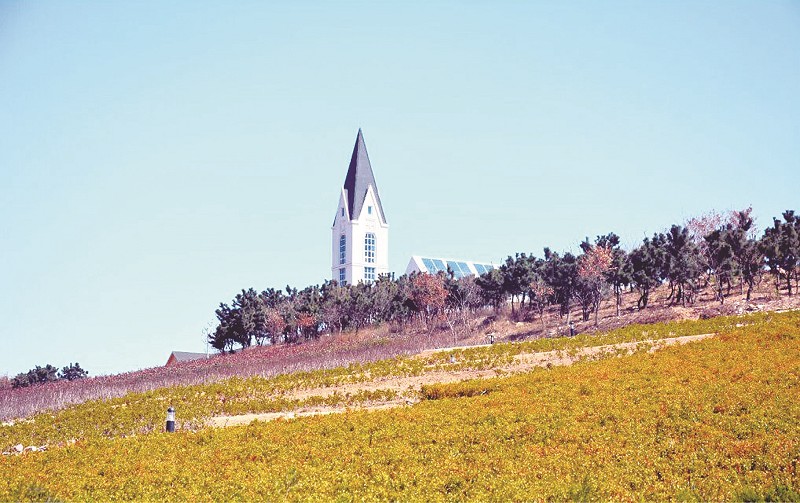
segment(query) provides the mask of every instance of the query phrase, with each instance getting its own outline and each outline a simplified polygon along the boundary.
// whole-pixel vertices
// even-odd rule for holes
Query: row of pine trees
[[[259,292],[251,288],[238,293],[230,305],[222,303],[216,311],[218,326],[208,337],[210,344],[219,351],[259,344],[294,343],[316,338],[325,332],[340,331],[385,323],[403,326],[418,322],[430,329],[445,322],[449,324],[464,323],[476,310],[492,307],[498,309],[510,303],[512,313],[538,314],[541,318],[548,307],[558,305],[558,311],[568,322],[572,308],[579,306],[583,321],[589,321],[593,313],[596,323],[601,301],[612,297],[619,316],[623,291],[637,292],[637,310],[647,309],[653,289],[664,284],[669,288],[668,303],[682,305],[693,304],[702,290],[711,287],[715,298],[722,304],[731,293],[737,293],[749,300],[756,285],[769,276],[777,292],[791,295],[797,290],[800,273],[800,218],[789,209],[759,236],[749,208],[724,214],[713,213],[655,234],[630,251],[622,249],[619,236],[611,233],[580,243],[580,254],[554,252],[546,247],[542,257],[524,253],[509,256],[503,265],[477,278],[467,277],[456,279],[453,274],[416,274],[398,277],[382,276],[376,282],[342,286],[333,280],[299,290],[288,286],[283,290],[272,288]]]

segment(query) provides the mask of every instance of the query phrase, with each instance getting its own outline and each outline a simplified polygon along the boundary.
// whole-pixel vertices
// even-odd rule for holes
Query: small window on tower
[[[344,217],[344,213],[345,211],[343,207],[341,209],[341,216]]]
[[[372,206],[368,206],[368,214],[372,214]]]

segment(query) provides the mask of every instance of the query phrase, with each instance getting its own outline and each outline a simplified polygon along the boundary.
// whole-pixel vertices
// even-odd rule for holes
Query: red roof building
[[[208,355],[204,353],[197,353],[189,352],[173,351],[167,361],[165,366],[169,366],[178,363],[191,361],[208,358]]]

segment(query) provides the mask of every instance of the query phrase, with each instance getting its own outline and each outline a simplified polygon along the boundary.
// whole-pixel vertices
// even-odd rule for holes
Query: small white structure
[[[406,274],[410,274],[415,272],[435,274],[441,271],[447,273],[449,268],[453,273],[456,279],[470,275],[478,277],[500,266],[494,264],[483,262],[478,262],[441,258],[437,258],[418,256],[412,256],[406,269]]]
[[[361,129],[359,129],[332,228],[332,261],[331,278],[342,284],[355,284],[359,282],[373,282],[380,274],[389,274],[388,257],[388,226],[367,152]]]

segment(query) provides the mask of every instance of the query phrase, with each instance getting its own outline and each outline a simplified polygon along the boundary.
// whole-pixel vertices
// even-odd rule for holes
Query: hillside
[[[529,311],[519,312],[512,316],[508,308],[499,313],[489,309],[479,310],[468,317],[466,325],[444,323],[431,332],[418,324],[388,325],[325,335],[318,339],[298,344],[252,347],[242,353],[217,355],[209,359],[184,363],[169,367],[158,367],[111,376],[101,376],[73,382],[63,381],[22,389],[0,388],[0,421],[9,421],[26,417],[45,410],[57,410],[89,400],[118,398],[132,392],[146,392],[166,387],[216,382],[235,377],[271,377],[298,371],[310,371],[371,362],[397,356],[412,355],[430,349],[487,343],[487,334],[492,334],[497,341],[518,341],[567,336],[566,318],[559,316],[557,306],[551,306],[540,316]],[[717,316],[800,308],[800,296],[780,296],[766,281],[755,291],[750,302],[735,294],[728,297],[723,305],[716,301],[710,288],[701,292],[695,304],[684,307],[671,305],[666,287],[654,289],[650,306],[642,310],[636,309],[636,293],[623,293],[621,315],[617,317],[611,299],[602,304],[596,327],[593,320],[581,322],[576,308],[571,316],[579,333],[590,333],[611,330],[634,324],[649,324],[672,320],[697,319]]]
[[[0,457],[0,499],[140,499],[245,500],[284,499],[401,499],[405,500],[656,499],[730,500],[767,497],[783,501],[800,498],[797,464],[800,459],[800,312],[785,312],[633,326],[599,334],[434,352],[334,369],[167,388],[105,401],[90,402],[0,428],[0,445],[47,445],[47,451]],[[498,369],[502,376],[447,384],[428,383],[417,390],[366,389],[348,395],[337,391],[343,386],[390,381],[395,378]],[[321,406],[351,408],[343,413],[222,428],[209,427],[214,416],[299,411]],[[506,376],[501,369],[539,357],[549,351],[574,364],[534,366]],[[691,343],[654,349],[654,341],[623,348],[619,344],[709,333],[716,335]],[[179,433],[162,434],[165,408],[172,403],[179,411]],[[391,409],[370,411],[357,408],[400,398],[403,403]]]

